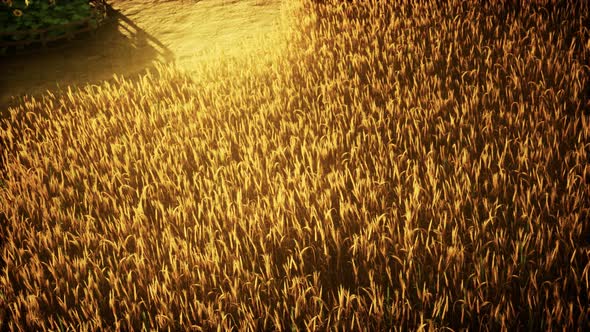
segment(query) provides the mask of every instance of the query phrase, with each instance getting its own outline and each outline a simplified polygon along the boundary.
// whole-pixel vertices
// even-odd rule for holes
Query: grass
[[[65,93],[23,100],[2,123],[4,169],[0,199],[3,240],[1,285],[4,325],[8,329],[41,330],[132,329],[355,330],[458,329],[507,330],[585,329],[589,326],[590,202],[589,8],[585,2],[531,1],[516,9],[502,3],[450,0],[441,4],[376,1],[314,3],[302,0],[293,9],[294,26],[285,34],[286,50],[279,47],[265,57],[221,58],[190,73],[164,66],[135,81],[121,79]]]

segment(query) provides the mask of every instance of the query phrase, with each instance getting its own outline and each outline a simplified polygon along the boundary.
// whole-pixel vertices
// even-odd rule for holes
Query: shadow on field
[[[1,120],[9,117],[9,107],[17,107],[25,95],[33,96],[38,100],[48,89],[57,95],[69,85],[82,87],[87,84],[97,84],[103,81],[113,81],[113,74],[134,81],[139,80],[149,69],[154,68],[154,62],[174,62],[174,54],[159,41],[138,26],[119,11],[109,6],[108,18],[104,25],[92,33],[81,34],[71,41],[51,43],[44,49],[34,46],[21,50],[9,50],[8,54],[0,57],[0,130],[6,130]],[[7,142],[0,137],[0,191],[4,184],[6,173],[6,164],[4,152],[7,148]],[[0,207],[0,223],[4,224],[8,222]],[[0,228],[0,252],[4,244],[4,234]],[[6,264],[0,255],[0,272]],[[0,331],[6,330],[2,327],[2,313],[0,310]]]
[[[155,61],[165,62],[174,61],[174,54],[159,41],[138,26],[126,16],[109,5],[108,18],[104,25],[92,33],[81,34],[71,41],[57,43],[44,49],[32,47],[24,50],[11,50],[8,55],[0,57],[0,116],[5,116],[8,107],[18,104],[18,97],[26,95],[38,96],[48,90],[54,91],[72,85],[83,85],[110,79],[113,75],[124,76],[135,73],[152,66]]]

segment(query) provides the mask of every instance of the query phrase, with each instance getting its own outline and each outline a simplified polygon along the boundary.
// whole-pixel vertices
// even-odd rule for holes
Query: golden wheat
[[[584,329],[589,327],[590,211],[590,73],[589,9],[587,3],[543,0],[526,2],[518,8],[492,0],[481,6],[478,1],[366,1],[312,3],[302,0],[293,12],[297,24],[286,36],[287,51],[279,47],[271,58],[221,59],[189,73],[165,66],[134,81],[119,78],[101,85],[23,100],[2,122],[3,164],[0,198],[3,243],[0,294],[2,327],[12,330],[111,330],[126,329],[355,330],[456,329],[511,330]]]

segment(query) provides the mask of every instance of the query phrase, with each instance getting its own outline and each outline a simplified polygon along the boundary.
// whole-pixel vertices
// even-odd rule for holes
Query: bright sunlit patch
[[[267,57],[271,54],[277,54],[284,47],[284,32],[292,21],[288,17],[291,7],[289,1],[279,0],[254,0],[232,1],[205,0],[194,2],[166,2],[147,7],[140,4],[122,4],[130,19],[139,27],[156,40],[161,42],[173,55],[176,63],[179,67],[189,70],[194,67],[209,62],[214,62],[227,58],[237,58],[250,57],[254,54],[258,57]],[[158,17],[157,21],[152,20],[153,17]],[[136,15],[132,13],[141,13]]]

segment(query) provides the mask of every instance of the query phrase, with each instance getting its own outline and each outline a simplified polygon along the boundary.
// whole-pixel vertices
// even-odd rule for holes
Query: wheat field
[[[266,56],[217,59],[191,72],[164,65],[135,81],[117,78],[102,84],[24,99],[1,120],[2,164],[0,188],[1,238],[0,317],[3,330],[444,330],[583,330],[590,327],[590,66],[590,8],[586,1],[534,0],[513,7],[510,1],[298,1],[291,6],[293,25],[285,34],[285,44]]]

